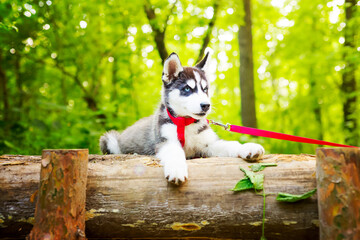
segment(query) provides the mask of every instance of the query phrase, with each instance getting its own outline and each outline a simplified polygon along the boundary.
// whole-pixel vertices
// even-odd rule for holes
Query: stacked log
[[[344,239],[360,239],[360,148],[319,148],[317,151],[317,181],[319,201],[320,237],[321,240]]]
[[[40,181],[35,212],[35,219],[34,226],[29,236],[29,240],[36,240],[40,239],[45,240],[59,239],[78,240],[85,240],[85,207],[86,189],[87,175],[88,153],[88,149],[79,149],[75,150],[43,150],[41,164]]]
[[[122,238],[160,238],[164,239],[175,238],[214,238],[237,239],[260,239],[262,219],[263,198],[252,191],[236,193],[229,190],[244,176],[239,167],[247,168],[252,164],[237,158],[209,158],[188,160],[189,180],[179,187],[167,183],[163,176],[163,171],[157,159],[149,156],[123,155],[89,155],[86,201],[86,238],[91,239]],[[284,203],[276,201],[276,193],[281,192],[302,194],[316,187],[315,170],[315,155],[266,155],[262,162],[275,162],[279,166],[268,168],[261,172],[265,175],[264,189],[266,193],[274,193],[266,196],[266,209],[265,236],[269,239],[319,239],[317,195],[297,203]],[[34,195],[39,185],[39,177],[41,156],[11,156],[0,156],[0,238],[8,238],[23,239],[31,231],[35,209]]]

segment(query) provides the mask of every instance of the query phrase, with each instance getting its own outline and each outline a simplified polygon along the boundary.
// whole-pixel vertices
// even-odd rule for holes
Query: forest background
[[[152,114],[160,99],[162,62],[171,52],[177,52],[184,66],[193,66],[200,59],[207,48],[212,48],[210,74],[213,111],[209,118],[218,121],[240,125],[253,126],[263,129],[359,146],[360,109],[358,104],[360,80],[360,1],[350,0],[285,0],[233,1],[157,0],[109,1],[0,0],[0,154],[40,154],[43,148],[89,148],[90,153],[99,153],[98,140],[101,134],[110,129],[122,130],[139,119]],[[248,136],[224,131],[219,127],[212,127],[222,138],[241,142],[254,141],[262,144],[268,153],[314,153],[317,146]]]

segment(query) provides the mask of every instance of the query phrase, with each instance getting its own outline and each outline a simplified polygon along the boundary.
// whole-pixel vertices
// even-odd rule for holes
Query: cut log
[[[345,239],[360,239],[360,148],[319,148],[317,151],[317,181],[319,201],[320,240]]]
[[[88,153],[88,149],[80,149],[78,150],[43,150],[41,164],[40,181],[35,212],[35,219],[34,226],[29,236],[29,240],[33,240],[44,239],[49,240],[56,239],[81,240],[85,239],[85,204],[86,192]]]
[[[239,167],[247,167],[252,164],[238,158],[209,158],[188,160],[189,180],[179,187],[168,184],[164,178],[162,168],[156,158],[144,156],[126,155],[89,155],[86,207],[87,211],[86,237],[90,239],[123,238],[195,238],[260,239],[261,233],[263,198],[252,191],[236,193],[230,191],[244,176]],[[302,194],[316,187],[315,174],[315,157],[310,155],[265,155],[263,162],[276,162],[279,166],[266,168],[262,173],[266,176],[264,185],[266,193],[274,193],[266,197],[266,212],[265,235],[268,239],[318,239],[318,223],[317,200],[315,196],[297,203],[289,203],[277,202],[275,193],[284,192]],[[32,156],[1,156],[0,161],[0,216],[1,220],[0,237],[22,238],[30,232],[35,205],[29,201],[38,186],[38,178],[40,167],[40,157]]]

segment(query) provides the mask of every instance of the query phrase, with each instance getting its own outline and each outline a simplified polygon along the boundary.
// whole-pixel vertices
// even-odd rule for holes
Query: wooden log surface
[[[177,187],[167,183],[163,176],[163,171],[157,159],[147,156],[125,155],[89,155],[86,208],[87,209],[86,236],[90,239],[131,238],[191,238],[260,239],[261,229],[263,198],[252,191],[236,193],[229,191],[244,176],[239,167],[246,167],[252,164],[237,158],[209,158],[188,160],[189,172],[189,179],[184,185]],[[24,238],[32,228],[34,209],[33,194],[38,188],[41,157],[37,156],[0,156],[0,238]],[[276,194],[266,196],[266,213],[265,236],[269,239],[319,239],[318,216],[316,195],[306,200],[296,203],[282,203],[275,200]],[[316,187],[315,172],[315,155],[266,155],[262,162],[276,162],[279,166],[267,168],[262,172],[265,176],[264,186],[266,193],[286,192],[296,194],[302,194]]]
[[[319,200],[319,210],[320,240],[351,239],[360,239],[360,148],[317,148],[317,184]]]
[[[73,149],[69,150],[43,150],[42,156],[39,188],[35,211],[34,226],[29,235],[29,240],[50,239],[85,240],[85,217],[86,213],[85,209],[86,195],[87,170],[88,160],[88,149]]]

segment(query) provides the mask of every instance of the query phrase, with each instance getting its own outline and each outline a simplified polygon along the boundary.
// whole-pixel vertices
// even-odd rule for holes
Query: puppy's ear
[[[174,53],[171,53],[169,57],[165,60],[164,65],[162,80],[165,82],[169,82],[175,78],[178,77],[179,73],[183,71],[183,67],[182,66],[179,58],[177,54],[173,52]]]
[[[208,64],[206,63],[210,62],[208,60],[209,55],[209,51],[208,51],[203,59],[198,63],[197,63],[195,67],[200,69],[204,71],[206,70]]]

